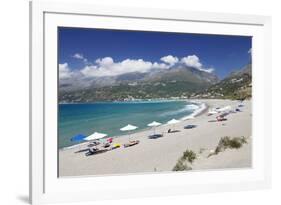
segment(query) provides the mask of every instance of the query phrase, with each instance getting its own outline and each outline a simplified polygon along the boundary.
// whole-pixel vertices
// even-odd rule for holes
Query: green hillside
[[[249,64],[239,71],[230,74],[229,76],[218,83],[211,86],[202,92],[198,92],[191,97],[200,98],[218,98],[233,99],[237,99],[241,100],[249,98],[253,97],[252,96],[252,79],[251,64]]]
[[[227,77],[221,81],[213,74],[198,71],[191,68],[184,68],[171,70],[150,76],[137,74],[132,75],[122,76],[124,78],[117,85],[113,85],[100,87],[89,87],[78,90],[60,90],[59,97],[59,103],[86,103],[100,101],[124,101],[138,99],[174,98],[214,98],[237,99],[242,99],[251,98],[252,94],[251,83],[252,85],[251,63],[239,71],[232,73]]]
[[[167,98],[176,97],[188,97],[195,91],[199,91],[206,88],[210,84],[204,83],[194,83],[183,81],[171,81],[165,82],[144,83],[133,85],[124,84],[116,86],[111,86],[99,88],[87,89],[82,91],[64,92],[60,93],[59,98],[59,102],[84,102],[107,101],[112,101],[116,100],[119,101],[137,99]]]

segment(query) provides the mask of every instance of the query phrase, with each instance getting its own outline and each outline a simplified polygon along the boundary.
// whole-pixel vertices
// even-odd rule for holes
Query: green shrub
[[[180,160],[178,160],[177,164],[174,166],[173,171],[183,171],[192,170],[192,168],[186,164],[184,162],[181,158]]]
[[[191,150],[186,150],[183,154],[182,159],[184,160],[188,160],[188,162],[193,163],[193,161],[197,158],[196,153]]]
[[[223,137],[222,137],[219,142],[218,145],[215,150],[215,154],[219,154],[218,153],[227,149],[237,149],[241,147],[242,147],[243,144],[247,143],[247,141],[245,137],[244,136],[240,137],[237,137],[231,138],[227,136]]]
[[[241,136],[240,139],[240,140],[242,144],[246,144],[247,142],[247,140],[245,136]]]
[[[197,158],[196,153],[191,150],[189,150],[187,149],[183,154],[182,156],[177,162],[173,169],[173,171],[183,171],[192,170],[192,167],[187,164],[190,163],[191,163],[191,165],[196,158]]]

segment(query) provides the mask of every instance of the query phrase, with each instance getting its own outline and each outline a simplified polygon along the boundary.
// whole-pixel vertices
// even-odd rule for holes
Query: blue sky
[[[221,78],[233,71],[241,68],[250,62],[251,37],[239,36],[208,35],[154,32],[128,31],[94,29],[72,28],[59,28],[58,32],[59,38],[58,47],[59,45],[59,59],[60,69],[65,76],[70,76],[67,74],[81,71],[83,74],[91,76],[100,75],[113,75],[125,72],[136,71],[140,69],[141,72],[146,72],[153,68],[166,69],[183,62],[187,65],[193,65],[199,69],[208,72],[212,71]],[[129,67],[135,67],[132,71]]]

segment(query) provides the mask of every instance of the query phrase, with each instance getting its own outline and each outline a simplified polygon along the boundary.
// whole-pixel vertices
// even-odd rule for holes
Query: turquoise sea
[[[153,121],[164,123],[174,118],[179,119],[192,113],[200,107],[198,105],[184,101],[144,101],[142,102],[101,102],[90,104],[59,104],[59,112],[58,114],[59,126],[58,130],[59,136],[58,140],[59,148],[67,147],[76,144],[70,140],[74,135],[79,134],[89,135],[96,131],[97,132],[105,133],[112,137],[127,134],[120,131],[120,128],[130,124],[137,126],[138,128],[135,132],[148,128],[146,125]]]

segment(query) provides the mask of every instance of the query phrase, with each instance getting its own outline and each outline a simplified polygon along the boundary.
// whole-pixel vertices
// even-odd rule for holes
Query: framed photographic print
[[[33,2],[30,5],[30,18],[31,22],[30,35],[30,75],[31,107],[30,124],[30,199],[33,204],[53,202],[64,202],[198,193],[266,188],[270,186],[271,158],[270,154],[271,142],[271,89],[270,85],[271,63],[271,50],[270,17],[245,15],[149,9],[107,7],[92,5],[67,3]]]

